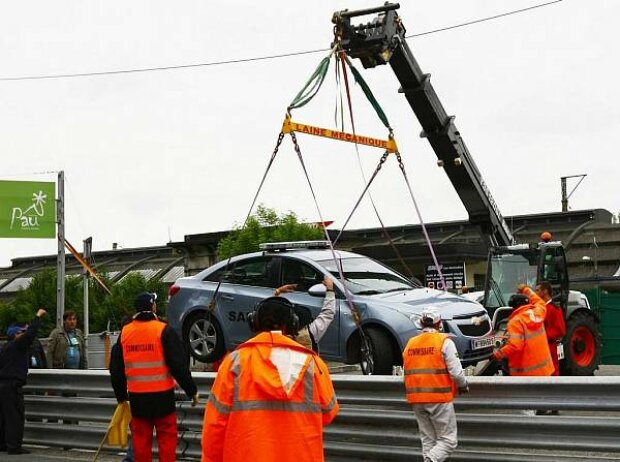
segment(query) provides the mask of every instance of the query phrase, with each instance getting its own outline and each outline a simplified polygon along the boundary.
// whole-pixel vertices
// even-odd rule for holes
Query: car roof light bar
[[[319,248],[321,249],[330,247],[328,241],[324,240],[317,240],[313,241],[301,241],[287,242],[265,243],[260,244],[259,247],[260,250],[271,251],[286,250],[297,249],[315,249]]]

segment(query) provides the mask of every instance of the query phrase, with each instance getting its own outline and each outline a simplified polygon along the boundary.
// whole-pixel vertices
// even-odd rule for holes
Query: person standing
[[[336,303],[333,280],[330,276],[325,276],[322,282],[326,289],[324,301],[319,315],[313,319],[306,308],[293,306],[295,313],[300,318],[300,329],[294,339],[305,347],[319,353],[319,348],[318,344],[336,315]],[[281,294],[293,292],[297,288],[297,284],[287,284],[276,289],[273,295],[278,296]]]
[[[417,421],[422,444],[424,462],[443,462],[453,453],[457,446],[457,425],[453,402],[457,390],[463,394],[470,390],[458,356],[456,346],[447,334],[441,332],[441,316],[435,308],[425,308],[421,315],[422,332],[409,340],[403,352],[403,367],[407,401],[413,405],[413,410]]]
[[[48,347],[48,351],[52,364],[52,368],[73,369],[87,369],[87,361],[85,343],[83,332],[77,326],[77,316],[75,311],[70,310],[63,313],[63,326],[55,329],[51,332]]]
[[[511,296],[508,303],[513,309],[509,317],[507,326],[508,338],[506,344],[494,352],[494,358],[499,361],[507,357],[510,376],[550,376],[554,370],[544,325],[546,314],[545,303],[532,289],[524,285],[518,285],[516,294]]]
[[[45,309],[39,309],[27,328],[14,325],[7,329],[8,342],[0,352],[0,451],[7,451],[9,455],[28,454],[28,450],[22,448],[25,416],[23,395],[22,388],[27,379],[29,360],[29,349],[37,334],[40,323],[40,318],[46,314]]]
[[[328,368],[315,352],[304,347],[289,337],[297,334],[298,320],[289,301],[280,297],[271,297],[262,301],[248,317],[251,329],[258,334],[239,346],[236,350],[227,355],[219,369],[205,409],[202,433],[202,462],[282,461],[311,462],[320,462],[324,460],[323,447],[323,427],[332,422],[339,410]]]
[[[132,414],[132,419],[130,424],[135,462],[152,462],[153,427],[156,431],[160,462],[172,462],[176,460],[176,448],[178,439],[174,390],[176,381],[192,401],[192,406],[198,404],[199,398],[196,386],[191,376],[183,346],[176,332],[157,317],[156,294],[145,292],[137,295],[134,304],[137,313],[133,316],[133,320],[125,325],[122,329],[117,342],[112,348],[110,364],[111,381],[117,401],[121,403],[129,400]]]
[[[560,368],[559,363],[558,348],[561,344],[562,339],[566,333],[566,329],[563,311],[561,307],[556,306],[553,302],[552,297],[552,288],[550,282],[542,281],[536,287],[536,293],[544,302],[546,306],[546,314],[544,323],[548,344],[554,367],[554,371],[552,375],[556,376],[560,376]]]

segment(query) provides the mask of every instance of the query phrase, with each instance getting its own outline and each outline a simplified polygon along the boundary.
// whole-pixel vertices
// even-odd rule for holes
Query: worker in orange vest
[[[422,332],[409,340],[403,352],[404,375],[407,401],[413,405],[413,409],[418,425],[422,446],[422,451],[425,462],[443,462],[450,456],[457,446],[457,428],[453,400],[457,390],[463,393],[470,391],[458,355],[456,346],[447,334],[441,333],[441,316],[435,308],[425,308],[421,315]]]
[[[529,287],[521,284],[517,288],[517,294],[511,296],[508,303],[513,309],[509,317],[507,328],[508,332],[508,338],[506,344],[494,352],[494,358],[499,361],[507,357],[510,375],[517,376],[548,376],[553,373],[554,368],[547,340],[544,324],[546,313],[546,306],[542,299]]]
[[[552,298],[552,286],[548,281],[543,281],[536,285],[536,294],[546,303],[546,314],[544,323],[549,347],[554,367],[554,371],[552,375],[556,376],[560,375],[559,357],[558,352],[561,347],[561,341],[566,333],[566,329],[563,311],[561,307],[554,304]]]
[[[202,432],[202,462],[271,462],[276,461],[319,462],[324,460],[323,447],[323,427],[333,421],[339,409],[328,370],[324,362],[312,351],[302,346],[289,337],[297,334],[298,320],[289,301],[280,297],[271,297],[262,301],[248,317],[251,329],[259,334],[241,345],[225,358],[219,369],[206,406]]]
[[[153,428],[156,428],[160,462],[174,462],[176,458],[176,448],[178,439],[174,390],[176,381],[191,399],[193,405],[197,405],[199,397],[196,386],[191,376],[183,346],[176,332],[157,317],[156,294],[144,292],[136,296],[134,305],[137,312],[131,321],[123,327],[117,342],[112,348],[110,366],[111,379],[117,401],[121,403],[129,399],[132,415],[131,428],[135,462],[152,462],[152,448]]]

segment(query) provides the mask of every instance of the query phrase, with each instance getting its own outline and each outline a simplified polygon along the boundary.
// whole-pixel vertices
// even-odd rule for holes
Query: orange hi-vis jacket
[[[409,340],[403,352],[403,362],[407,402],[415,404],[442,403],[452,402],[456,393],[456,385],[449,373],[442,352],[443,345],[449,335],[437,332],[423,332]]]
[[[277,461],[320,462],[324,460],[323,449],[323,426],[332,422],[339,410],[329,372],[324,362],[313,352],[278,332],[263,332],[244,343],[226,357],[220,367],[206,406],[202,434],[202,462],[270,462]],[[270,359],[273,348],[283,348],[302,353],[297,364],[300,368],[287,394],[276,366]]]
[[[144,322],[133,321],[124,327],[121,334],[121,343],[127,381],[127,388],[130,393],[146,393],[166,391],[175,387],[175,383],[166,364],[161,339],[162,333],[166,324],[158,320],[152,320]]]
[[[508,358],[510,375],[519,376],[549,376],[555,371],[551,356],[544,326],[544,322],[546,314],[545,302],[530,289],[526,289],[530,304],[519,307],[510,314],[508,322],[508,342],[494,354],[497,359]]]

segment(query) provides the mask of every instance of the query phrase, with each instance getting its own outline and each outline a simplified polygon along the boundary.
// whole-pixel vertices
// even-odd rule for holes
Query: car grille
[[[476,337],[483,336],[488,333],[489,333],[491,329],[490,322],[488,319],[484,319],[479,325],[469,324],[456,324],[463,335],[471,337]]]
[[[493,352],[493,347],[483,348],[485,349],[475,350],[468,350],[464,352],[461,358],[461,362],[477,361],[488,358]]]

